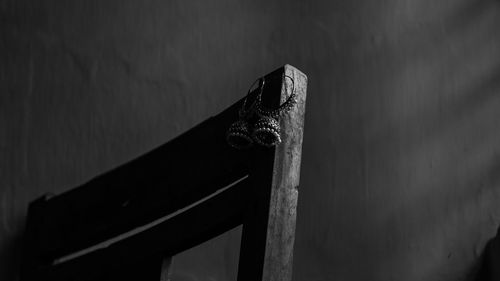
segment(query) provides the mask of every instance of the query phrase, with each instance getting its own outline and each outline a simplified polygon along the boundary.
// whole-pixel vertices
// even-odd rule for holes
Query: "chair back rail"
[[[282,143],[273,148],[255,146],[247,150],[237,150],[227,144],[225,138],[227,128],[238,118],[238,111],[243,103],[242,99],[221,113],[209,119],[171,141],[74,189],[60,195],[40,198],[30,204],[27,221],[25,247],[21,277],[22,281],[45,280],[55,281],[112,280],[117,277],[116,271],[125,268],[135,268],[128,274],[124,273],[120,280],[141,274],[144,270],[155,267],[158,271],[151,280],[157,280],[168,274],[160,270],[173,255],[210,239],[243,223],[243,229],[238,280],[290,280],[293,243],[299,178],[307,79],[303,73],[288,64],[264,76],[266,81],[263,93],[263,102],[270,107],[275,107],[284,102],[290,93],[286,92],[287,81],[283,74],[293,78],[297,104],[281,118]],[[60,262],[64,257],[86,249],[155,221],[169,215],[173,216],[138,233],[114,242],[109,246]],[[204,201],[182,212],[180,210],[200,201]],[[279,268],[280,273],[274,273],[272,268]],[[254,98],[258,90],[254,90],[250,95]]]

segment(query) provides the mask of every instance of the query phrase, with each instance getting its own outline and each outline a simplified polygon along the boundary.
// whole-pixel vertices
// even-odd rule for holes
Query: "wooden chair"
[[[238,280],[291,280],[292,260],[298,192],[307,80],[305,75],[291,65],[286,65],[265,76],[266,84],[262,95],[264,104],[274,108],[287,99],[285,74],[293,78],[297,104],[280,119],[282,143],[275,147],[268,148],[255,145],[248,150],[237,150],[228,145],[225,138],[228,127],[237,119],[243,99],[216,116],[209,119],[171,141],[134,160],[95,178],[79,187],[57,196],[45,196],[31,203],[28,214],[21,274],[21,281],[168,280],[171,257],[183,251],[217,236],[242,224],[242,233],[238,271]],[[132,235],[128,232],[161,219],[161,221]],[[109,245],[102,247],[97,246],[107,241]]]

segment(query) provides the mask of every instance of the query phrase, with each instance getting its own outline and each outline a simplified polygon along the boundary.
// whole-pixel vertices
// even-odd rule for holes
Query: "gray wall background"
[[[494,236],[500,220],[500,3],[492,0],[276,1],[47,0],[0,0],[0,280],[16,280],[20,241],[28,202],[47,191],[62,192],[168,141],[242,97],[253,79],[286,63],[296,66],[309,76],[308,98],[293,280],[416,280],[468,280],[487,240]]]

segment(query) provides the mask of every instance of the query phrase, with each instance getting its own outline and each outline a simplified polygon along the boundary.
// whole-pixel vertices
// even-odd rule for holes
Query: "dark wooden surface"
[[[171,276],[172,272],[172,257],[162,257],[161,260],[162,261],[160,271],[160,281],[170,281]]]
[[[297,97],[297,103],[294,108],[282,116],[280,122],[281,126],[282,142],[270,153],[262,153],[254,163],[251,172],[251,179],[256,180],[251,184],[263,188],[256,191],[254,200],[247,208],[242,237],[238,277],[238,281],[262,280],[269,281],[273,280],[288,281],[292,280],[293,251],[295,236],[296,217],[302,146],[306,100],[307,78],[303,73],[293,67],[286,65],[284,70],[285,74],[293,78]],[[284,79],[280,97],[282,104],[288,97]]]
[[[242,102],[241,100],[228,109],[204,122],[168,143],[132,161],[102,175],[73,190],[50,199],[43,208],[40,218],[44,226],[40,233],[41,251],[46,259],[51,259],[69,254],[75,251],[85,248],[180,209],[212,193],[218,189],[240,178],[248,173],[248,161],[251,156],[251,152],[237,150],[228,146],[225,140],[226,129],[238,118],[238,111]],[[281,84],[281,68],[267,75],[267,82],[264,91],[264,100],[268,103],[279,97],[270,93],[276,92]]]
[[[257,190],[246,206],[245,215],[242,233],[240,251],[240,256],[238,266],[238,281],[242,281],[261,280],[263,275],[264,259],[266,252],[266,245],[268,221],[271,204],[270,200],[272,180],[273,175],[272,170],[274,157],[274,153],[261,153],[260,158],[264,163],[255,167],[258,168],[253,171],[255,176],[249,180],[254,180],[251,184],[254,186],[264,187]]]
[[[238,280],[290,280],[294,237],[298,182],[299,178],[306,89],[306,76],[288,64],[266,76],[266,85],[263,95],[263,102],[270,107],[276,107],[287,99],[292,87],[283,74],[293,77],[298,104],[281,119],[283,143],[273,148],[256,146],[246,151],[239,151],[229,147],[224,138],[226,129],[234,120],[241,101],[222,113],[212,118],[165,145],[131,162],[102,175],[67,193],[50,198],[42,198],[32,203],[30,214],[34,216],[28,222],[28,239],[24,280],[76,281],[136,278],[143,271],[148,271],[148,278],[166,278],[168,269],[162,265],[174,255],[223,233],[240,224],[244,223]],[[66,254],[89,247],[185,207],[236,181],[240,180],[207,200],[151,227],[102,247],[95,248],[90,252],[69,258]],[[198,143],[201,138],[209,140],[202,144]]]
[[[266,247],[262,280],[269,281],[292,281],[293,254],[295,235],[298,195],[304,126],[306,105],[307,79],[306,75],[293,67],[285,66],[285,75],[292,77],[295,82],[295,90],[297,97],[297,103],[294,108],[281,117],[281,128],[283,139],[282,144],[278,145],[274,154],[274,164],[272,170],[272,179],[270,191],[270,206],[266,230],[267,235],[265,243]],[[281,103],[288,99],[284,86],[281,91]]]
[[[217,236],[239,225],[242,221],[244,202],[249,195],[250,191],[246,179],[204,202],[159,224],[132,236],[119,241],[105,248],[97,250],[85,255],[54,266],[46,267],[38,272],[38,279],[43,280],[59,281],[72,280],[76,281],[85,280],[99,280],[104,276],[113,275],[113,272],[133,268],[136,262],[151,256],[171,256]],[[158,265],[157,272],[160,279],[160,265]]]
[[[50,266],[50,261],[43,262],[43,258],[40,256],[42,252],[40,250],[41,245],[40,234],[44,226],[40,218],[43,208],[46,203],[47,198],[43,196],[31,203],[29,207],[25,231],[23,239],[23,261],[20,268],[20,278],[23,280],[33,280],[37,275],[37,270],[43,266]]]
[[[178,138],[133,161],[110,172],[94,179],[75,190],[54,198],[47,202],[43,216],[45,228],[42,233],[43,251],[51,258],[61,256],[96,243],[175,211],[200,199],[246,174],[244,153],[228,148],[224,139],[225,129],[237,115],[236,106],[215,117],[210,119]]]
[[[169,267],[162,266],[174,255],[223,233],[244,223],[238,280],[291,280],[291,273],[297,197],[307,81],[305,75],[287,64],[266,76],[266,85],[263,95],[263,102],[269,107],[276,107],[287,99],[293,88],[297,96],[297,105],[281,118],[282,143],[276,147],[270,148],[256,146],[246,151],[240,151],[229,147],[224,138],[227,128],[235,119],[241,101],[172,141],[71,191],[58,196],[41,198],[31,204],[27,232],[27,242],[22,280],[72,281],[97,280],[130,280],[147,271],[148,280],[168,276]],[[84,249],[183,208],[236,181],[238,182],[205,201],[151,227],[89,252],[68,258],[68,254]],[[285,77],[284,73],[294,79],[294,88]]]
[[[132,266],[123,267],[119,268],[117,267],[113,267],[114,270],[102,272],[102,276],[97,280],[95,279],[91,281],[103,281],[157,281],[161,279],[160,270],[162,266],[160,256],[158,255],[152,255],[147,257],[138,259],[134,262]],[[64,279],[67,280],[86,280],[84,279],[80,279],[80,276],[73,279]]]
[[[489,239],[495,236],[500,220],[500,95],[499,73],[500,59],[500,1],[455,1],[414,0],[404,1],[145,1],[129,0],[73,1],[5,0],[2,9],[0,144],[0,281],[18,280],[18,259],[28,203],[47,191],[60,193],[133,158],[169,140],[234,102],[244,94],[251,79],[289,60],[307,73],[310,80],[295,253],[294,280],[405,280],[454,281],[463,279]],[[220,266],[221,275],[230,269]]]

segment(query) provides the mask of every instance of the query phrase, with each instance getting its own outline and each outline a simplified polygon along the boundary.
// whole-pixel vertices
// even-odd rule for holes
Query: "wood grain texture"
[[[92,245],[149,222],[182,208],[210,194],[245,175],[248,169],[246,161],[248,152],[233,149],[225,142],[225,133],[230,124],[236,120],[241,102],[239,102],[222,113],[205,121],[181,136],[115,169],[97,177],[77,188],[47,201],[39,216],[44,226],[40,234],[40,251],[49,258],[59,257]]]
[[[137,158],[93,179],[79,187],[58,196],[53,197],[44,204],[38,216],[40,223],[44,225],[39,234],[41,255],[49,260],[69,254],[73,252],[93,245],[136,227],[143,225],[193,203],[244,176],[248,173],[248,168],[251,151],[234,149],[227,145],[225,138],[226,132],[231,123],[237,120],[238,112],[243,100],[240,100],[225,111],[211,118],[173,140]],[[268,74],[266,78],[269,82],[264,91],[265,100],[277,101],[278,95],[272,95],[276,90],[274,81],[281,81],[282,68]],[[256,90],[250,94],[251,98],[257,94]]]
[[[0,72],[0,280],[16,281],[24,221],[28,203],[48,191],[61,193],[132,159],[173,138],[240,99],[246,92],[252,79],[288,61],[309,75],[306,128],[304,137],[293,280],[453,281],[466,280],[487,241],[495,235],[500,221],[500,101],[499,97],[500,35],[499,1],[454,0],[362,1],[307,1],[291,0],[286,2],[217,0],[211,1],[110,0],[94,1],[60,0],[4,0],[1,5]],[[208,257],[206,267],[215,266]],[[228,269],[221,265],[220,276]],[[222,243],[225,251],[233,251]]]
[[[244,224],[240,265],[238,280],[250,280],[254,279],[291,281],[293,250],[303,131],[307,82],[306,76],[294,67],[286,65],[265,76],[267,84],[262,98],[264,105],[274,108],[285,102],[294,92],[296,104],[280,118],[282,143],[272,148],[255,147],[245,156],[235,160],[236,152],[232,154],[216,149],[189,155],[165,153],[191,146],[194,140],[211,130],[221,132],[228,127],[227,111],[193,129],[169,143],[86,184],[60,196],[39,199],[33,203],[30,214],[37,216],[28,221],[29,241],[26,257],[26,273],[21,280],[99,280],[113,277],[115,270],[128,279],[138,278],[143,270],[148,279],[155,278],[154,265],[162,261],[161,255],[171,256],[214,237],[240,224]],[[248,163],[247,169],[235,170],[240,173],[248,172],[249,176],[218,195],[143,231],[82,255],[52,263],[54,253],[44,248],[49,233],[57,237],[68,235],[60,225],[72,225],[79,228],[86,226],[83,232],[74,234],[62,244],[65,249],[77,249],[83,242],[103,242],[109,233],[120,233],[123,229],[121,224],[109,220],[109,231],[103,233],[99,227],[103,220],[94,222],[92,213],[82,223],[79,216],[72,220],[76,213],[111,211],[116,207],[105,205],[116,198],[101,197],[91,198],[97,190],[116,187],[131,188],[144,183],[136,180],[139,172],[154,187],[164,184],[163,177],[158,177],[155,173],[158,162],[163,159],[167,162],[186,162],[198,158],[209,158],[219,153],[219,162],[224,166],[211,168],[201,179],[187,177],[191,170],[181,170],[167,179],[172,183],[187,186],[187,193],[184,188],[167,186],[167,200],[158,197],[158,193],[147,193],[149,202],[129,213],[119,213],[114,219],[120,221],[134,220],[146,214],[154,218],[165,215],[149,205],[170,204],[165,207],[172,211],[194,201],[207,192],[196,191],[197,184],[206,179],[210,185],[212,178],[218,179],[209,190],[214,191],[223,184],[233,179],[234,174],[228,174],[225,166],[231,166],[233,159],[238,163]],[[160,278],[169,278],[169,267],[161,269]],[[83,240],[80,235],[84,236],[98,233],[93,240]],[[135,199],[143,194],[138,191],[132,194],[126,200]],[[76,211],[68,212],[73,204],[77,204]],[[219,136],[213,138],[229,147]],[[102,206],[100,210],[92,209],[88,206]],[[234,105],[228,111],[234,114]],[[225,148],[218,143],[215,147]],[[118,268],[128,268],[119,272]],[[124,197],[117,193],[115,197]],[[169,262],[170,257],[162,262]],[[183,199],[180,194],[188,197]]]
[[[62,281],[67,280],[97,280],[109,276],[113,276],[113,272],[118,271],[122,268],[134,267],[135,262],[156,257],[157,266],[154,272],[160,278],[160,267],[162,256],[171,256],[217,236],[241,224],[245,205],[245,200],[249,195],[249,187],[247,181],[242,181],[212,198],[193,207],[169,219],[139,233],[77,258],[52,266],[41,267],[36,272],[36,280]]]
[[[162,265],[160,269],[160,281],[171,281],[171,277],[172,269],[171,271],[172,263],[172,257],[164,257],[166,258],[162,258]]]
[[[44,228],[43,222],[40,218],[44,206],[49,197],[43,196],[30,204],[27,218],[26,227],[23,239],[23,248],[22,261],[20,269],[20,280],[33,280],[37,278],[37,271],[44,266],[50,266],[50,262],[48,261],[44,263],[45,259],[41,256],[40,245],[40,234]]]
[[[248,207],[243,228],[238,277],[238,281],[255,280],[274,280],[287,281],[291,280],[292,272],[298,190],[300,175],[300,167],[306,99],[307,79],[306,75],[290,65],[285,65],[282,71],[294,80],[297,103],[291,110],[282,116],[280,121],[282,137],[282,143],[272,149],[263,149],[255,159],[251,171],[252,184],[258,188],[252,202]],[[290,94],[291,86],[283,75],[278,88],[279,99],[274,101],[273,107],[277,107],[288,99]]]
[[[266,247],[262,281],[292,281],[293,250],[294,246],[300,172],[306,103],[307,83],[307,75],[287,64],[284,68],[285,75],[293,77],[297,103],[294,108],[281,117],[281,129],[284,142],[276,147],[274,159],[272,186],[271,190],[269,216],[268,221]],[[280,102],[284,103],[289,96],[291,87],[287,86],[288,79],[283,79]]]

